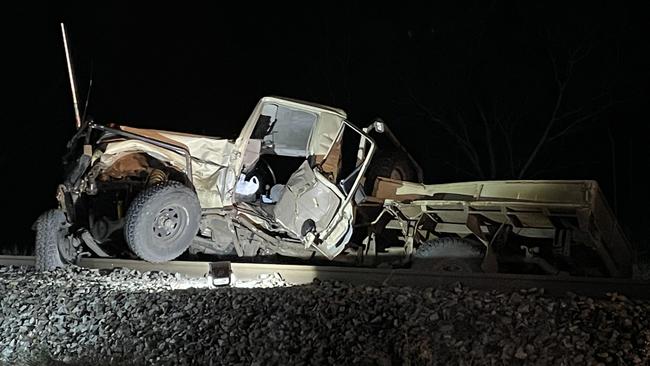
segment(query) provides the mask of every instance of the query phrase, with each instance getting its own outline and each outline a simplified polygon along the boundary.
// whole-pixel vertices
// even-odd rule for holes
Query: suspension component
[[[166,182],[168,179],[168,174],[165,172],[159,169],[153,169],[150,173],[147,179],[146,185],[151,186],[157,184]]]

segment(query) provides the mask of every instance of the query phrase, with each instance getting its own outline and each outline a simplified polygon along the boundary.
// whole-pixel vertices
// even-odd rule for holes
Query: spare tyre
[[[140,258],[150,262],[163,262],[172,260],[178,257],[189,247],[198,231],[201,212],[200,204],[194,191],[179,182],[169,181],[146,188],[137,195],[127,211],[124,230],[126,242],[131,250]]]
[[[416,250],[413,255],[411,268],[424,271],[443,272],[481,272],[481,265],[484,255],[485,248],[482,244],[466,239],[448,237],[430,240],[420,245]]]
[[[404,151],[396,149],[388,149],[377,152],[370,163],[366,172],[365,177],[364,189],[367,195],[372,195],[375,183],[378,177],[382,177],[405,181],[413,182],[418,180],[417,174],[408,156]]]

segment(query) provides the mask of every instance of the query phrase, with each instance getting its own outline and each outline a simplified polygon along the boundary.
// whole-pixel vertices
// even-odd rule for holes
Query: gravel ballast
[[[271,275],[256,282],[241,283],[241,287],[210,288],[205,280],[192,280],[169,274],[131,271],[120,269],[109,272],[75,268],[39,273],[30,268],[0,267],[0,364],[157,364],[243,364],[247,365],[366,364],[551,365],[601,364],[606,365],[650,365],[650,303],[613,295],[608,299],[594,299],[576,296],[553,298],[536,289],[507,293],[477,291],[458,286],[445,289],[426,289],[356,286],[335,282],[316,282],[307,286],[288,286],[277,276]]]

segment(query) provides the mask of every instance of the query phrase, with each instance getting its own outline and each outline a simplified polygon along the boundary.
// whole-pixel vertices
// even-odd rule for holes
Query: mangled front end
[[[178,182],[195,192],[201,207],[221,207],[224,191],[232,184],[234,173],[227,168],[234,144],[227,140],[163,131],[138,129],[126,127],[114,128],[91,124],[76,140],[86,137],[81,149],[83,154],[71,164],[67,178],[59,188],[57,197],[72,226],[72,230],[98,255],[118,254],[124,249],[121,230],[124,226],[126,213],[131,203],[138,194],[149,187],[170,181]],[[72,139],[71,148],[82,144]]]

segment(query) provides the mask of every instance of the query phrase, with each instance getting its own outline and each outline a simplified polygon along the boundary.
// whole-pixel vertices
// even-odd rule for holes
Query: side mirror
[[[385,130],[384,122],[382,120],[378,119],[373,124],[374,129],[379,133],[383,133]]]

